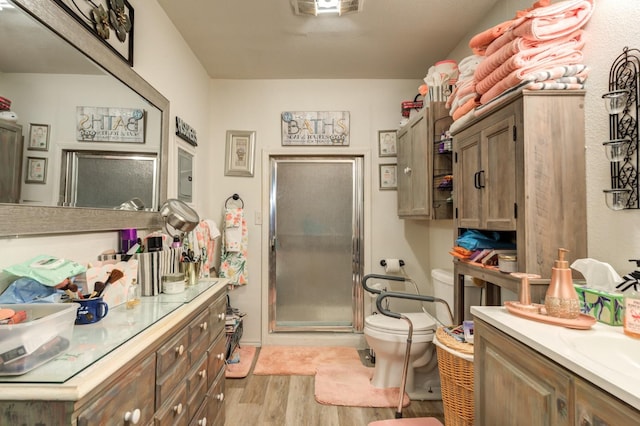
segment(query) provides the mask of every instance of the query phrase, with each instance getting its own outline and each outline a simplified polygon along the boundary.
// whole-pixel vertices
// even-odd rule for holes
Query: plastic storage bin
[[[12,304],[0,306],[0,308],[8,308],[18,311],[25,310],[27,319],[19,324],[0,325],[0,375],[18,375],[23,374],[41,365],[57,356],[69,347],[77,310],[79,305],[75,303],[44,303],[40,304]]]

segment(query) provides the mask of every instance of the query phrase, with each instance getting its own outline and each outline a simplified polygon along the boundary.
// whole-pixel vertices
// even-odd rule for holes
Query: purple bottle
[[[125,254],[132,247],[136,244],[138,240],[137,233],[137,229],[124,229],[120,231],[120,242],[119,253]]]

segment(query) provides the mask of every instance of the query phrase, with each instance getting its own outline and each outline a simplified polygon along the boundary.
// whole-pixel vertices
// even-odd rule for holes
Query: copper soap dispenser
[[[580,314],[580,302],[572,280],[572,272],[567,261],[564,259],[565,253],[569,251],[561,247],[558,251],[558,258],[554,263],[552,270],[549,286],[546,293],[545,302],[546,311],[549,316],[568,319],[576,319]]]

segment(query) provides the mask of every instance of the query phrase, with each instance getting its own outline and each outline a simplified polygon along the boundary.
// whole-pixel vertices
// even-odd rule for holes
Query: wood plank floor
[[[316,402],[314,396],[314,376],[256,376],[252,374],[253,366],[250,373],[245,379],[225,379],[225,396],[226,426],[258,425],[263,426],[366,426],[369,422],[395,418],[397,407],[389,408],[367,408],[324,405]],[[411,401],[410,405],[402,410],[403,418],[424,417],[436,417],[444,424],[442,401]],[[254,364],[258,357],[256,353]]]

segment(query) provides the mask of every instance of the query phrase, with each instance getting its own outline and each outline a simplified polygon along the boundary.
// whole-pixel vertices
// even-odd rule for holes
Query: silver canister
[[[517,272],[517,256],[513,255],[499,254],[498,257],[498,267],[501,272],[508,273]]]

